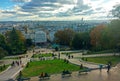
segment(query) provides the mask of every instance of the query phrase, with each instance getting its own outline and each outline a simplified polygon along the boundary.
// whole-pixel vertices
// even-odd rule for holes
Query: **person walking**
[[[111,65],[109,63],[107,66],[107,72],[109,72],[111,67]]]
[[[99,67],[101,73],[102,68],[104,67],[102,66],[104,65],[100,64]]]

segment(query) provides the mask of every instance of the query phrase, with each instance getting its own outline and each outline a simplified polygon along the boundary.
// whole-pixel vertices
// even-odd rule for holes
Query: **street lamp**
[[[32,33],[33,32],[32,36],[33,42],[33,55],[35,51],[35,31],[33,29]]]
[[[84,55],[84,46],[85,42],[84,41],[82,42],[83,48],[82,47],[83,51],[82,55]]]

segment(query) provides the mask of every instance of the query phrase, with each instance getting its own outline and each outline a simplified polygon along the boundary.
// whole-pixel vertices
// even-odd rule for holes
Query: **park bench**
[[[63,71],[62,74],[62,78],[64,78],[66,76],[71,76],[72,73],[68,71]]]
[[[43,76],[39,76],[40,81],[42,79],[49,79],[50,77],[50,75],[46,74],[48,75]]]
[[[17,78],[17,81],[30,81],[30,78]]]
[[[89,71],[90,73],[90,69],[86,68],[88,69],[85,69],[81,70],[77,73],[82,74],[88,74]]]

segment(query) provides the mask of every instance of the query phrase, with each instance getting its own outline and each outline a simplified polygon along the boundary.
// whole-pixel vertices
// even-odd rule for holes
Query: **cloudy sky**
[[[120,3],[120,0],[0,0],[0,21],[15,21],[32,20],[80,20],[81,18],[88,19],[107,19],[109,14],[109,12],[113,7],[115,5]]]

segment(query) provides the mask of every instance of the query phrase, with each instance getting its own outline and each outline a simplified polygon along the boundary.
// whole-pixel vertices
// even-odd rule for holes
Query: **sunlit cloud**
[[[4,0],[9,2],[7,4],[5,1],[5,4],[1,6],[0,7],[0,19],[3,20],[14,20],[12,19],[19,20],[78,20],[82,18],[83,16],[86,19],[104,19],[108,18],[107,16],[115,4],[120,3],[120,1],[116,0],[6,0]],[[12,4],[9,4],[10,3]]]

